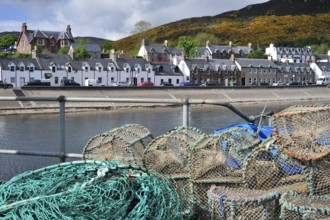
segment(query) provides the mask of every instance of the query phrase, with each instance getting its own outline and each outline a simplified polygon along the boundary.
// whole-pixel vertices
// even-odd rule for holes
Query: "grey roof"
[[[321,60],[328,60],[330,57],[329,55],[325,54],[318,54],[313,56],[315,56],[315,59],[316,61]]]
[[[301,48],[285,47],[276,47],[277,52],[281,53],[290,54],[299,54],[304,55],[302,54],[308,55],[312,55],[313,53],[313,49],[311,48]]]
[[[99,45],[97,44],[83,44],[88,52],[100,52],[101,54],[101,49]],[[73,48],[75,48],[79,46],[81,44],[76,43],[72,43],[71,46]]]
[[[222,54],[225,50],[228,54],[231,50],[232,52],[232,48],[231,46],[219,45],[210,45],[208,46],[210,50],[212,53],[216,53],[221,52]]]
[[[39,54],[38,57],[39,61],[40,59],[41,68],[44,69],[49,69],[52,64],[55,64],[59,70],[62,69],[64,69],[67,63],[72,63],[72,60],[70,56],[65,54]]]
[[[283,72],[312,72],[312,70],[308,64],[304,63],[288,63],[276,62],[276,65],[277,63],[279,69]]]
[[[328,62],[319,62],[315,64],[319,67],[319,69],[323,71],[330,72],[330,63]]]
[[[138,64],[141,66],[142,70],[142,71],[146,71],[146,65],[150,63],[144,59],[140,58],[116,58],[116,60],[115,61],[119,69],[122,70],[124,69],[124,65],[125,63],[129,64],[131,68],[135,68],[135,65]]]
[[[171,48],[165,45],[159,44],[147,44],[149,45],[145,45],[145,47],[149,54],[150,53],[154,52],[157,53],[166,53],[174,55],[181,55],[183,51],[181,48]]]
[[[40,38],[55,39],[56,41],[62,39],[68,39],[73,40],[73,37],[71,33],[65,31],[59,32],[61,31],[51,31],[33,30],[27,30],[25,33],[30,43],[34,38]]]
[[[278,68],[278,66],[273,62],[267,59],[253,59],[241,58],[237,58],[236,61],[242,68],[262,68],[260,67],[267,68]]]
[[[209,64],[207,60],[205,59],[200,59],[196,58],[198,59],[185,59],[185,62],[190,71],[196,68],[201,69],[205,69],[206,66],[209,66]]]
[[[92,70],[96,70],[97,66],[100,64],[103,68],[103,70],[107,70],[109,64],[112,64],[117,67],[115,63],[110,59],[106,59],[95,58],[91,59],[81,59],[73,60],[71,64],[72,65],[74,70],[83,70],[83,64],[86,63],[89,65],[91,71]]]
[[[14,62],[15,66],[18,66],[23,63],[25,67],[30,66],[28,65],[32,64],[34,65],[36,70],[40,70],[41,69],[36,59],[28,58],[0,58],[0,63],[1,69],[8,70],[10,69],[9,66],[12,62],[13,64]]]
[[[211,67],[211,70],[217,71],[220,67],[221,70],[230,70],[232,71],[236,69],[237,67],[235,62],[231,60],[227,59],[211,59],[210,58],[209,63]]]
[[[174,65],[168,64],[158,64],[160,65],[155,65],[153,66],[155,71],[155,75],[161,76],[159,75],[166,76],[183,76],[183,75],[179,67]],[[159,70],[161,67],[163,70],[161,73]],[[178,71],[176,72],[175,73],[175,68]]]

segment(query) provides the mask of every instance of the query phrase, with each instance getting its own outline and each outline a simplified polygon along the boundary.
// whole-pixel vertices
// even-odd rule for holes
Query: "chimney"
[[[248,47],[251,48],[252,47],[252,43],[248,43]]]
[[[166,39],[164,42],[164,46],[168,47],[166,46],[168,46],[168,41]]]
[[[26,32],[27,30],[27,24],[24,22],[22,25],[22,32]]]
[[[115,62],[116,60],[116,56],[115,51],[116,50],[112,49],[110,51],[110,59]]]
[[[232,41],[229,41],[229,46],[232,47]]]
[[[210,46],[209,45],[209,40],[207,40],[206,43],[206,47]]]
[[[142,39],[142,41],[141,46],[145,46],[145,39]]]
[[[230,59],[231,61],[235,61],[235,57],[234,54],[231,54]]]
[[[66,32],[70,34],[73,34],[71,33],[71,29],[70,25],[67,25]]]

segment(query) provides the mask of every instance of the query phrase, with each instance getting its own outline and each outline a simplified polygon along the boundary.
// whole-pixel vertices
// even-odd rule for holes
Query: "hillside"
[[[143,35],[147,42],[158,43],[162,43],[166,40],[176,44],[180,36],[190,36],[193,38],[200,33],[206,33],[214,35],[218,40],[217,44],[227,44],[230,40],[236,45],[246,45],[251,42],[252,45],[267,46],[269,43],[294,45],[297,41],[301,44],[317,44],[330,41],[330,0],[271,0],[266,3],[251,5],[236,11],[231,11],[214,16],[185,19],[159,26],[148,30]],[[141,34],[136,34],[113,42],[113,46],[117,49],[122,49],[125,51],[133,50],[139,48],[142,36]]]

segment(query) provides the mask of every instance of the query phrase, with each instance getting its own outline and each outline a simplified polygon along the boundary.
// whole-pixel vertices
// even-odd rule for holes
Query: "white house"
[[[282,47],[275,47],[274,44],[270,44],[270,46],[266,48],[265,53],[268,57],[269,60],[282,62],[297,63],[301,63],[310,62],[315,59],[314,58],[314,54],[312,48],[308,47],[306,48],[302,48]]]

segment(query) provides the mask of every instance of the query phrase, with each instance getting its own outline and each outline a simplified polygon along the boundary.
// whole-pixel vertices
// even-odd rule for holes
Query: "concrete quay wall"
[[[330,87],[307,86],[309,87],[279,87],[235,88],[175,88],[114,88],[92,88],[88,87],[72,88],[32,88],[19,90],[19,92],[11,89],[0,89],[0,96],[5,97],[25,96],[48,97],[57,97],[62,95],[68,97],[126,98],[144,98],[183,99],[187,98],[194,99],[215,99],[222,102],[237,103],[274,102],[300,102],[314,104],[330,104]],[[58,103],[29,101],[31,102],[5,101],[0,101],[0,113],[7,113],[11,110],[35,110],[37,109],[47,111],[47,109],[58,108]],[[146,106],[142,104],[110,103],[66,103],[66,107],[77,108],[96,108],[134,106]]]

